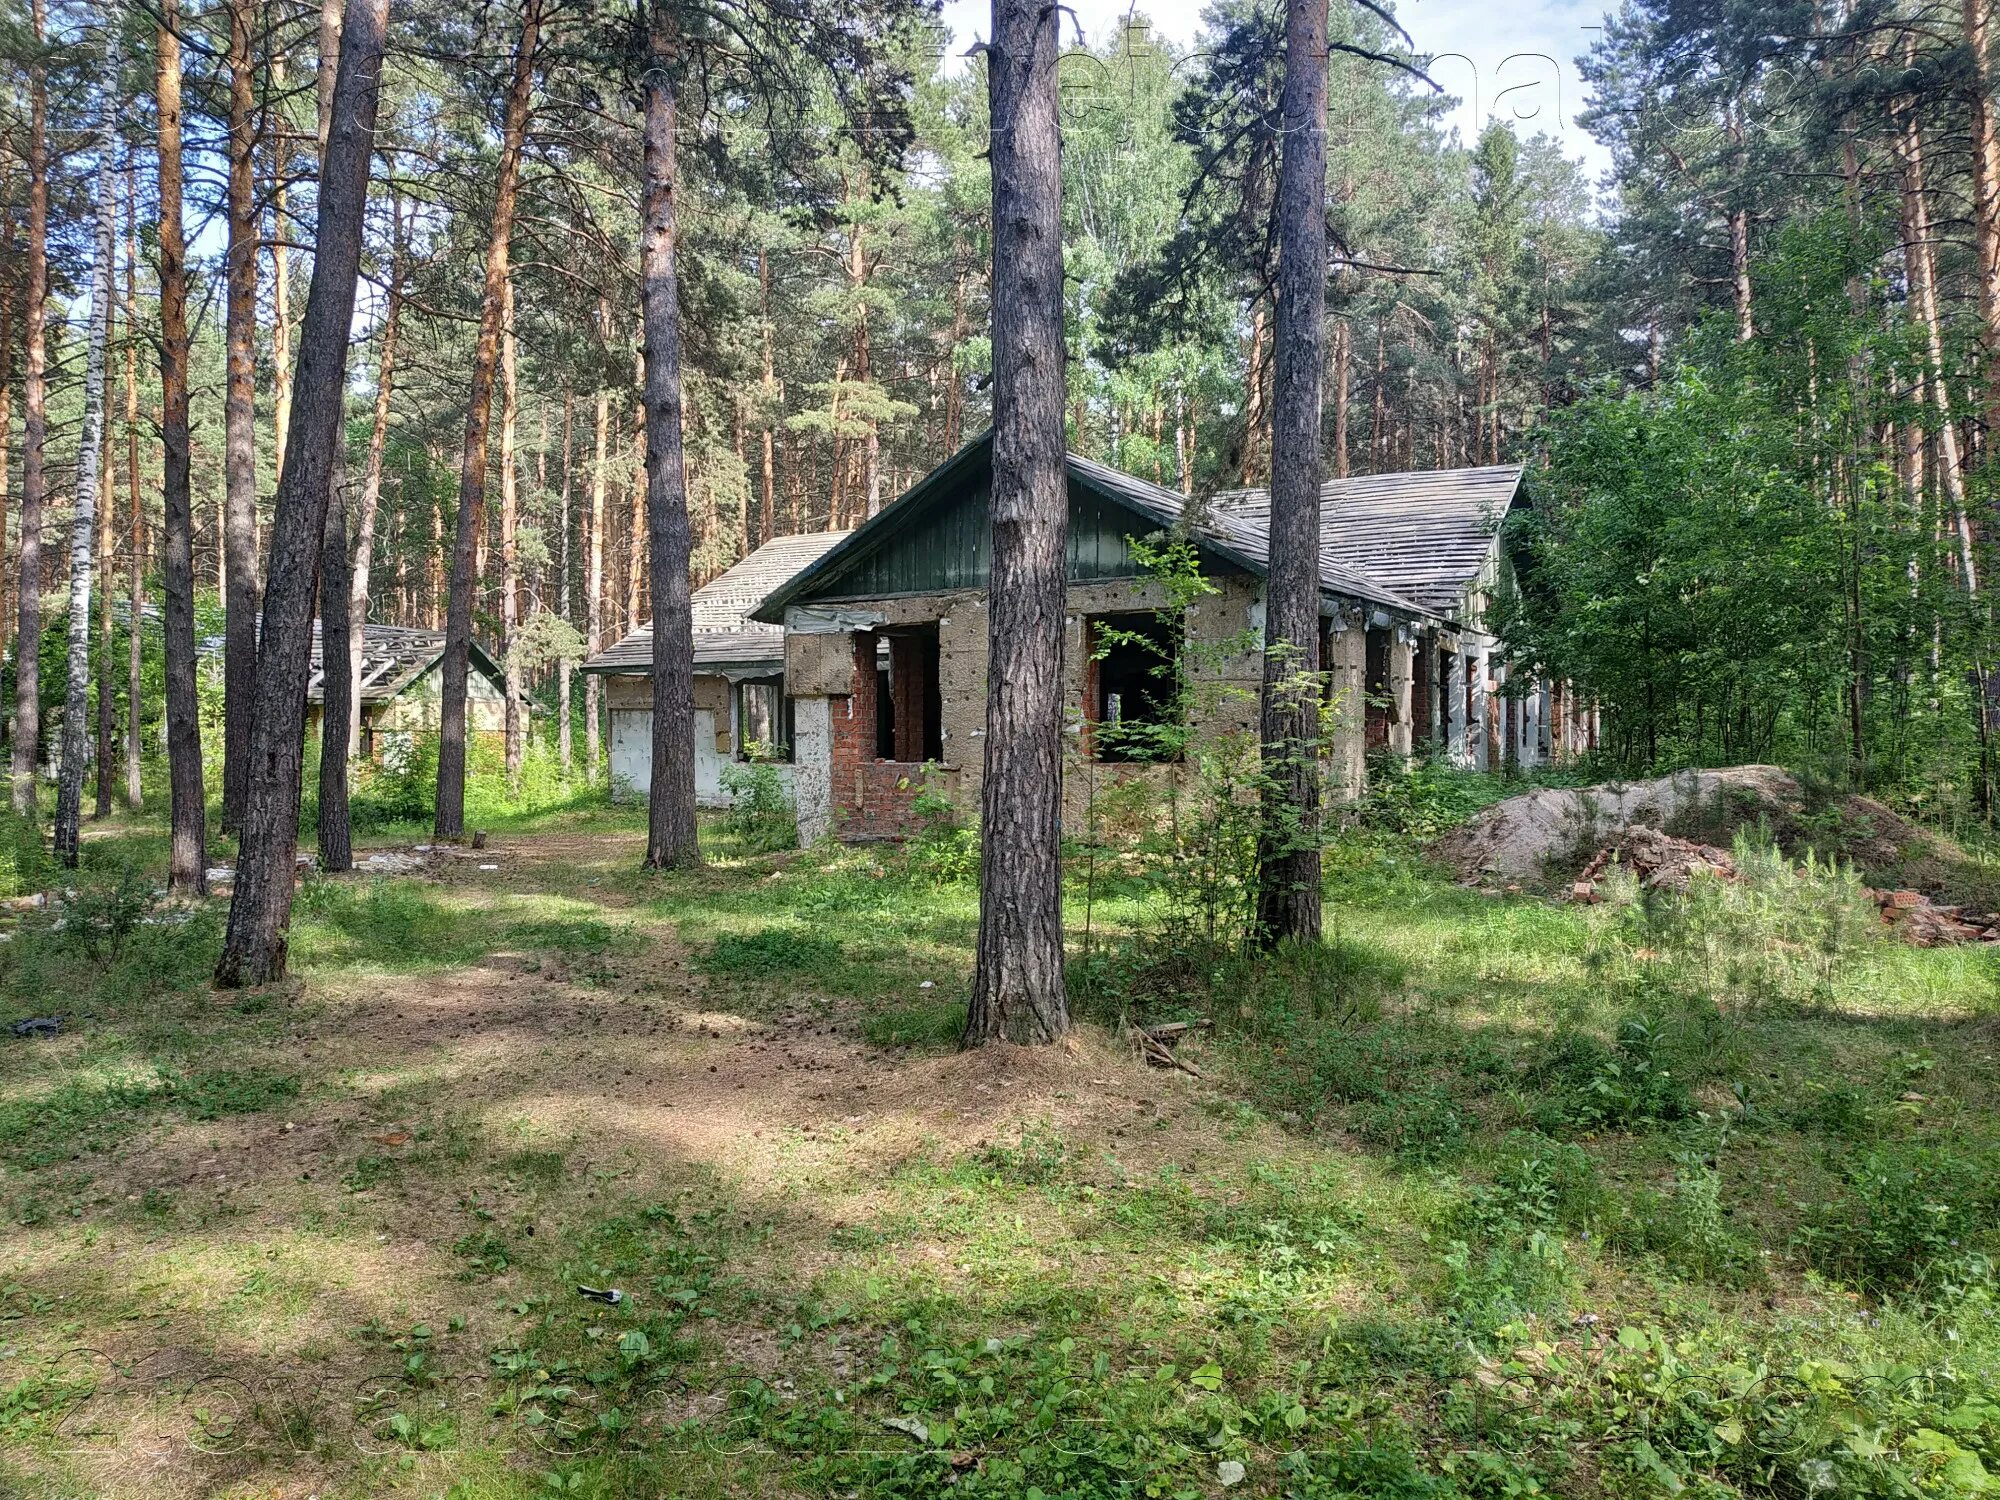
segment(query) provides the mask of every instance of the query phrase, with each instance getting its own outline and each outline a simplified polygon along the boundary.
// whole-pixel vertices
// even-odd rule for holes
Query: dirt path
[[[636,838],[564,836],[497,843],[484,857],[434,862],[423,877],[468,903],[538,892],[588,901],[632,923],[627,950],[585,972],[558,957],[504,948],[444,973],[316,975],[273,998],[287,1010],[279,1042],[230,1066],[280,1065],[304,1076],[307,1091],[282,1111],[160,1126],[86,1166],[99,1210],[74,1224],[0,1237],[11,1310],[95,1392],[62,1425],[68,1466],[103,1494],[204,1495],[251,1483],[260,1496],[336,1492],[395,1447],[373,1436],[370,1415],[404,1354],[375,1330],[463,1325],[430,1346],[456,1379],[439,1387],[463,1426],[480,1420],[485,1351],[504,1342],[527,1284],[515,1271],[469,1285],[464,1241],[487,1222],[548,1247],[615,1201],[696,1193],[779,1226],[741,1270],[752,1278],[806,1279],[838,1258],[837,1234],[874,1216],[884,1183],[913,1156],[947,1159],[1035,1123],[1142,1171],[1175,1159],[1194,1169],[1234,1148],[1195,1110],[1193,1080],[1150,1070],[1100,1038],[1057,1050],[990,1048],[976,1054],[884,1052],[863,1039],[861,1013],[803,992],[757,1013],[712,997],[670,923],[635,906],[621,877],[638,855]],[[768,1332],[723,1328],[715,1371],[772,1364]]]

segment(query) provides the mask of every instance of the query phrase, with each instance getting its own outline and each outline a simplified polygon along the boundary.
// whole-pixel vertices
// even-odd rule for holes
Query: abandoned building
[[[1523,469],[1518,465],[1380,474],[1329,481],[1323,486],[1320,513],[1321,556],[1371,577],[1427,611],[1434,621],[1416,632],[1408,662],[1376,632],[1367,641],[1365,742],[1368,750],[1434,751],[1463,767],[1489,771],[1559,760],[1596,746],[1595,706],[1576,700],[1559,681],[1511,680],[1490,620],[1496,597],[1513,587],[1502,524],[1523,498]],[[1264,533],[1268,528],[1269,494],[1262,489],[1219,494],[1210,504],[1216,514]]]
[[[990,438],[977,439],[770,594],[750,616],[782,629],[800,838],[898,836],[913,828],[916,800],[926,784],[967,811],[978,806],[986,691]],[[1430,745],[1466,765],[1496,765],[1505,746],[1523,760],[1566,751],[1565,707],[1544,690],[1513,704],[1493,678],[1496,642],[1482,630],[1485,605],[1504,579],[1500,524],[1521,489],[1518,465],[1447,473],[1381,476],[1329,484],[1324,505],[1321,581],[1322,653],[1338,707],[1327,767],[1336,798],[1360,791],[1369,748],[1407,755]],[[1067,463],[1070,510],[1064,682],[1076,763],[1121,779],[1172,776],[1177,736],[1253,729],[1262,674],[1263,582],[1268,560],[1268,496],[1250,490],[1222,497],[1185,526],[1210,592],[1174,607],[1167,586],[1144,565],[1145,539],[1181,524],[1187,504],[1181,494],[1072,454]],[[1068,777],[1065,820],[1079,821],[1088,779]],[[1166,660],[1187,662],[1188,692],[1162,687]],[[1189,723],[1158,725],[1168,697]]]
[[[725,764],[754,758],[774,763],[789,783],[794,740],[791,703],[786,690],[783,628],[749,619],[749,612],[772,592],[844,540],[847,532],[822,532],[774,538],[693,594],[696,795],[703,805],[722,805],[729,800],[722,773]],[[614,796],[643,798],[650,789],[652,630],[649,622],[585,661],[580,670],[603,676],[609,717],[609,747]]]
[[[361,651],[359,753],[374,758],[399,737],[409,741],[439,728],[445,631],[368,623],[363,627]],[[475,641],[470,646],[466,712],[469,732],[501,734],[505,726],[505,677],[488,653]],[[316,731],[323,711],[324,675],[320,625],[314,621],[306,718],[309,730]]]

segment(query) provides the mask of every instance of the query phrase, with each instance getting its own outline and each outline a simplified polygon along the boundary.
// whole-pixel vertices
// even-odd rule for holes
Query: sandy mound
[[[1468,879],[1537,880],[1566,878],[1635,826],[1657,828],[1714,820],[1719,813],[1735,822],[1753,821],[1760,813],[1789,820],[1802,808],[1801,787],[1787,772],[1773,766],[1748,766],[1714,770],[1682,772],[1652,780],[1610,783],[1579,789],[1540,789],[1496,803],[1433,844],[1430,853]]]

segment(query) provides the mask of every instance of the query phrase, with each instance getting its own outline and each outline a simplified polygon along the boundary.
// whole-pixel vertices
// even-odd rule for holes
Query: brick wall
[[[844,838],[904,837],[919,826],[913,803],[923,790],[924,768],[921,762],[879,759],[875,756],[877,729],[877,635],[873,632],[853,633],[851,693],[831,699],[831,815],[835,833]],[[956,770],[933,768],[933,773],[949,796],[956,794]]]

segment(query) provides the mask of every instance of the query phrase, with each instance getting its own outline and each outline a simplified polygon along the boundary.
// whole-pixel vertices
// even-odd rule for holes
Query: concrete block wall
[[[915,826],[911,805],[923,786],[921,766],[876,758],[875,631],[793,632],[787,638],[787,683],[794,700],[797,795],[804,841],[830,831],[846,837],[900,836]],[[976,591],[844,603],[840,608],[881,628],[937,622],[943,762],[932,771],[934,782],[969,819],[978,816],[983,778],[988,652],[985,598]],[[1216,578],[1217,591],[1189,605],[1187,620],[1193,654],[1194,716],[1198,735],[1256,734],[1263,665],[1262,581],[1245,575]],[[1096,765],[1092,776],[1079,775],[1088,670],[1084,622],[1091,616],[1166,608],[1166,591],[1155,581],[1073,584],[1066,593],[1063,680],[1067,740],[1063,819],[1072,830],[1084,824],[1093,779],[1100,797],[1109,786],[1140,779],[1166,791],[1185,770],[1171,765]],[[1327,794],[1333,801],[1359,794],[1365,775],[1363,716],[1365,637],[1359,616],[1334,635],[1326,668],[1343,694],[1329,760]],[[1400,643],[1391,650],[1392,685],[1403,707],[1395,745],[1409,751],[1410,646]]]

